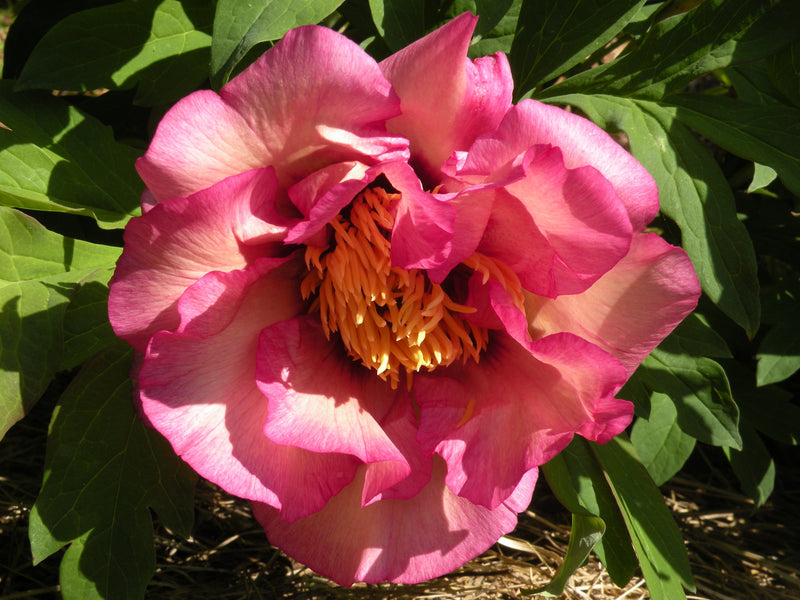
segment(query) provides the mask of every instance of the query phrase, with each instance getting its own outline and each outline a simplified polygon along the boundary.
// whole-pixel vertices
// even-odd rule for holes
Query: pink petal
[[[397,394],[388,384],[347,356],[338,340],[327,341],[318,316],[313,315],[275,323],[261,332],[256,363],[256,380],[259,388],[269,400],[269,410],[264,432],[273,442],[321,453],[349,453],[364,462],[397,461],[407,465],[402,454],[386,435],[379,423],[390,410]]]
[[[543,104],[533,100],[524,100],[510,109],[496,131],[479,139],[469,150],[468,157],[463,168],[463,175],[489,174],[532,146],[539,145],[549,145],[559,148],[563,154],[565,166],[570,169],[586,166],[594,167],[610,182],[628,212],[634,231],[640,232],[655,217],[659,208],[657,187],[653,178],[643,166],[601,129],[586,119],[557,107]]]
[[[391,82],[401,101],[402,115],[388,121],[389,130],[409,138],[412,155],[422,173],[435,181],[439,167],[455,150],[466,150],[478,136],[495,128],[511,105],[513,82],[506,56],[501,53],[471,61],[466,56],[477,17],[465,13],[381,62],[380,67]]]
[[[479,247],[480,251],[504,262],[516,272],[524,288],[540,295],[553,297],[562,294],[573,294],[583,291],[598,279],[624,256],[630,246],[631,226],[624,208],[607,180],[593,167],[565,168],[560,149],[539,146],[530,149],[523,157],[514,177],[498,192],[484,236]]]
[[[174,329],[179,323],[177,302],[183,291],[207,273],[217,270],[228,271],[245,267],[258,257],[270,254],[269,243],[280,247],[290,220],[277,214],[274,204],[276,187],[275,176],[271,169],[259,169],[229,178],[192,196],[156,205],[142,216],[131,220],[124,231],[125,247],[110,285],[109,316],[115,332],[142,353],[148,341],[156,331]]]
[[[630,374],[661,340],[669,334],[680,321],[695,308],[700,292],[697,277],[688,258],[682,249],[671,246],[655,234],[635,235],[629,254],[589,289],[577,296],[561,296],[556,299],[530,297],[526,302],[526,309],[531,322],[531,330],[534,335],[541,336],[563,331],[574,333],[604,349],[618,358]]]
[[[383,500],[365,507],[361,506],[363,472],[320,512],[291,524],[281,521],[276,510],[262,504],[253,503],[254,514],[265,529],[270,542],[294,558],[341,585],[350,586],[354,581],[377,582],[416,583],[447,573],[485,550],[516,525],[516,512],[529,504],[535,478],[527,476],[507,502],[490,511],[453,494],[444,484],[445,467],[440,459],[434,459],[433,473],[430,481],[420,493],[412,498]]]
[[[275,268],[276,259],[266,259],[243,271],[209,273],[187,290],[178,304],[182,323],[177,331],[156,333],[149,345],[138,378],[141,407],[149,422],[166,437],[178,454],[202,476],[235,495],[264,502],[280,509],[284,519],[293,520],[320,510],[328,500],[352,480],[359,462],[355,457],[339,454],[320,454],[272,442],[263,433],[268,411],[268,401],[256,386],[256,358],[260,331],[271,324],[292,318],[304,309],[298,290],[298,273],[303,261],[292,259]]]
[[[401,395],[394,404],[391,411],[381,422],[381,427],[405,457],[406,465],[392,460],[368,464],[365,471],[365,479],[362,497],[363,506],[385,499],[407,499],[417,495],[430,481],[431,467],[430,453],[423,453],[416,439],[418,424],[415,412],[416,408],[409,393],[401,392]]]
[[[424,450],[433,449],[447,461],[447,485],[454,493],[489,509],[496,508],[510,496],[526,473],[551,459],[569,443],[575,433],[603,443],[626,428],[632,417],[632,404],[612,398],[625,381],[624,369],[611,355],[573,335],[561,334],[522,344],[497,332],[478,365],[417,376],[414,386],[416,399],[420,407],[419,441]]]
[[[293,30],[249,67],[223,87],[219,96],[210,90],[197,92],[180,101],[163,118],[147,153],[136,165],[141,175],[158,201],[186,196],[231,175],[256,167],[274,166],[281,187],[287,187],[319,168],[335,163],[356,160],[372,164],[379,159],[408,158],[407,140],[386,135],[384,121],[399,114],[399,101],[377,64],[353,42],[328,28],[309,26]]]

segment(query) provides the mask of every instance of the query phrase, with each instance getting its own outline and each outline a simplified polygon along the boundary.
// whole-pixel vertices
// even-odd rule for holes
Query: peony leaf
[[[557,572],[547,585],[533,590],[526,591],[525,594],[537,594],[548,598],[558,597],[562,595],[568,583],[569,579],[586,561],[593,548],[601,539],[605,530],[605,524],[599,517],[589,516],[573,513],[571,532],[567,550],[563,561]]]
[[[65,312],[78,284],[91,278],[94,284],[103,288],[122,249],[74,240],[48,231],[32,218],[12,209],[0,207],[0,305],[2,309],[0,320],[0,422],[0,438],[37,401],[61,365],[64,334],[62,330]],[[108,320],[103,309],[103,319]]]
[[[692,10],[663,20],[653,27],[634,50],[609,63],[580,73],[544,91],[538,96],[542,98],[575,93],[609,94],[650,99],[659,99],[704,74],[733,64],[755,60],[767,56],[798,36],[797,28],[792,25],[800,14],[797,3],[756,0],[706,0]]]
[[[93,216],[103,228],[120,228],[139,210],[139,199],[144,186],[135,171],[134,163],[140,152],[114,141],[111,130],[93,118],[85,115],[62,100],[40,92],[12,93],[13,81],[1,81],[0,86],[0,118],[4,127],[0,127],[0,204],[25,209],[76,213]]]
[[[786,105],[772,104],[765,113],[763,105],[749,103],[727,97],[696,94],[679,94],[668,97],[668,102],[676,108],[675,116],[713,142],[735,155],[770,166],[777,171],[782,181],[794,193],[800,196],[800,109]]]
[[[677,421],[682,431],[705,443],[720,446],[741,447],[741,439],[738,430],[739,410],[731,395],[730,386],[723,368],[715,361],[702,357],[694,357],[683,354],[672,354],[658,347],[642,363],[638,375],[650,391],[664,393],[673,401],[677,409]]]
[[[723,338],[716,332],[702,315],[696,312],[691,314],[675,328],[661,344],[661,348],[668,348],[673,353],[685,353],[695,357],[728,358],[732,356],[727,344]]]
[[[632,153],[656,179],[659,189],[662,212],[681,228],[683,246],[692,261],[705,294],[752,337],[759,327],[760,309],[755,252],[747,231],[737,217],[732,191],[714,159],[692,133],[673,118],[675,109],[664,108],[654,103],[607,96],[571,95],[549,99],[552,103],[576,105],[601,127],[611,131],[624,131],[628,136]]]
[[[757,385],[762,386],[783,381],[791,376],[800,369],[800,337],[798,333],[800,329],[800,313],[794,312],[787,317],[784,321],[772,327],[760,343],[757,355],[758,360],[757,369]]]
[[[521,96],[572,68],[613,39],[637,13],[644,4],[644,0],[616,0],[601,2],[594,0],[577,0],[569,3],[546,0],[528,0],[523,3],[510,56],[516,89]]]
[[[769,450],[755,430],[744,422],[741,428],[743,441],[742,450],[727,448],[723,449],[744,491],[754,502],[757,508],[762,506],[769,497],[774,489],[775,477],[775,465]]]
[[[290,2],[283,0],[256,0],[245,3],[235,0],[218,0],[214,19],[211,52],[211,81],[213,86],[218,89],[226,82],[236,66],[256,44],[280,39],[288,30],[304,25],[317,23],[329,15],[341,4],[343,0],[297,0]]]
[[[63,317],[63,327],[64,339],[62,359],[58,370],[69,370],[78,366],[112,343],[117,339],[109,322],[107,308],[109,291],[108,282],[113,274],[114,268],[99,269],[76,285]]]
[[[751,182],[746,191],[750,193],[763,189],[770,185],[777,177],[777,172],[770,167],[754,162],[753,176]]]
[[[52,419],[42,488],[31,513],[29,533],[34,560],[38,563],[66,544],[72,543],[62,559],[60,575],[62,596],[68,600],[97,598],[142,599],[145,587],[155,568],[151,521],[148,507],[154,508],[166,525],[182,535],[189,535],[193,513],[192,499],[195,476],[174,454],[169,445],[159,434],[143,425],[135,413],[131,399],[132,389],[129,374],[132,353],[125,343],[119,342],[112,348],[87,363],[62,396]]]
[[[695,439],[682,431],[677,422],[677,411],[675,405],[669,397],[657,392],[650,397],[650,412],[647,419],[637,418],[632,429],[630,439],[646,469],[657,485],[662,485],[679,471],[694,449]]]
[[[369,5],[374,23],[381,37],[392,51],[396,51],[404,47],[417,39],[421,38],[426,32],[426,0],[369,0]]]
[[[149,106],[171,103],[195,89],[207,76],[212,18],[211,4],[203,0],[146,0],[134,3],[123,2],[82,11],[68,16],[49,31],[34,49],[19,78],[16,89],[53,89],[75,91],[86,91],[100,88],[125,89],[138,85],[133,103]]]
[[[800,40],[793,43],[781,51],[771,56],[767,60],[767,70],[770,80],[793,105],[800,107]]]
[[[523,0],[513,0],[500,20],[488,31],[483,31],[481,22],[484,18],[480,6],[477,11],[481,18],[476,29],[476,35],[480,36],[479,40],[473,42],[469,49],[468,54],[471,59],[499,52],[510,53]],[[487,4],[486,0],[477,4]]]
[[[609,484],[624,518],[652,600],[674,600],[685,597],[682,587],[694,591],[694,586],[687,552],[680,532],[660,492],[639,460],[632,446],[623,433],[604,445],[588,443],[604,470]]]
[[[800,445],[800,406],[793,402],[794,394],[777,386],[756,387],[754,374],[743,364],[735,363],[728,371],[736,398],[741,410],[741,421],[773,439],[784,444]]]
[[[625,523],[596,457],[592,454],[585,440],[575,437],[569,446],[541,468],[550,488],[562,504],[574,514],[598,516],[605,523],[606,531],[595,547],[595,551],[605,566],[614,582],[620,587],[624,587],[632,577],[638,564]]]

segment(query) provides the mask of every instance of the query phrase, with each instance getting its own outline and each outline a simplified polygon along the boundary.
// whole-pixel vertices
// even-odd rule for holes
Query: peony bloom
[[[471,61],[465,57],[477,17],[465,14],[378,64],[347,38],[323,27],[296,28],[218,93],[203,89],[181,100],[166,114],[137,169],[148,187],[142,199],[144,215],[127,224],[124,251],[111,284],[109,311],[114,330],[137,350],[136,399],[143,416],[201,476],[250,501],[272,544],[336,582],[416,582],[448,572],[486,549],[516,525],[517,513],[528,507],[539,467],[566,446],[575,434],[603,443],[623,430],[632,419],[632,405],[614,396],[639,363],[694,308],[700,287],[685,253],[643,230],[658,210],[657,188],[650,174],[604,132],[582,117],[530,100],[511,105],[512,79],[503,53]]]

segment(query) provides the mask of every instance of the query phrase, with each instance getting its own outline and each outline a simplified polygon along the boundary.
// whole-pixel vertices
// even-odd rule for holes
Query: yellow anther
[[[416,269],[405,270],[391,265],[391,234],[394,223],[391,206],[400,199],[400,194],[391,194],[380,188],[366,189],[352,203],[346,216],[340,214],[331,221],[332,241],[327,248],[307,247],[305,260],[308,271],[300,286],[302,297],[311,300],[310,311],[319,313],[326,336],[337,333],[350,355],[397,388],[403,371],[407,387],[411,389],[414,372],[450,365],[459,359],[477,361],[488,342],[488,331],[464,318],[477,310],[454,301],[441,285],[432,282],[423,271]],[[462,264],[482,275],[485,284],[490,278],[502,283],[522,307],[521,288],[514,272],[493,259],[475,253]]]

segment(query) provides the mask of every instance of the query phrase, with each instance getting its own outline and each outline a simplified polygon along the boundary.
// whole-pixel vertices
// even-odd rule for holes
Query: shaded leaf
[[[770,79],[776,88],[795,106],[800,107],[800,40],[795,42],[767,59],[767,71]]]
[[[757,385],[762,386],[782,381],[789,378],[800,369],[800,318],[800,314],[796,310],[785,318],[786,319],[769,330],[759,345],[757,356],[758,360],[757,369]]]
[[[758,434],[754,429],[745,423],[742,424],[741,431],[743,441],[742,450],[727,448],[723,449],[744,491],[754,502],[757,507],[763,505],[772,493],[775,482],[775,465],[770,453]]]
[[[60,583],[64,599],[140,599],[155,567],[151,519],[147,506],[154,508],[166,525],[183,535],[188,535],[193,517],[192,499],[195,476],[157,432],[144,426],[135,413],[131,399],[132,389],[129,374],[132,351],[119,341],[113,348],[89,362],[64,393],[54,414],[48,444],[42,488],[31,512],[29,533],[34,560],[38,563],[66,544],[72,543],[62,559]]]
[[[688,556],[681,534],[660,492],[639,460],[630,442],[622,434],[604,445],[590,443],[591,448],[605,470],[607,479],[624,518],[652,600],[672,600],[685,597],[682,587],[694,591],[695,587],[691,573]]]
[[[726,342],[711,326],[703,316],[695,312],[687,316],[660,344],[660,348],[674,354],[685,353],[695,357],[730,358],[731,354]]]
[[[0,207],[0,329],[0,438],[37,401],[58,369],[62,358],[63,318],[77,283],[93,276],[100,286],[105,284],[121,249],[66,238],[47,230],[32,218],[12,209]],[[101,315],[108,321],[104,309]]]
[[[212,6],[204,0],[143,0],[135,3],[123,2],[87,10],[69,16],[49,31],[35,48],[20,76],[16,89],[49,89],[84,91],[101,88],[126,89],[138,84],[134,103],[149,106],[171,103],[192,91],[207,77],[212,19]]]
[[[290,29],[304,25],[317,23],[329,15],[341,4],[343,0],[298,0],[288,3],[283,0],[255,0],[245,3],[235,0],[218,0],[214,19],[211,52],[211,81],[213,86],[218,89],[227,81],[234,68],[253,47],[260,43],[279,39]]]
[[[103,228],[122,228],[129,218],[138,212],[140,195],[144,187],[134,168],[134,162],[140,153],[132,148],[115,142],[110,129],[61,100],[45,93],[33,92],[13,93],[13,81],[0,81],[0,118],[5,127],[0,127],[0,204],[25,209],[76,213],[93,216]]]
[[[794,31],[780,29],[784,35],[768,37],[755,36],[740,48],[736,42],[744,37],[759,19],[770,12],[770,3],[763,0],[706,0],[689,12],[664,19],[651,29],[636,49],[609,63],[575,75],[540,94],[540,98],[576,93],[610,94],[648,99],[659,99],[704,74],[733,64],[738,61],[753,60],[768,55],[790,39]],[[770,15],[770,22],[779,20]]]
[[[695,94],[679,94],[668,97],[669,103],[677,107],[676,116],[705,137],[735,155],[770,166],[776,170],[786,186],[796,194],[800,196],[800,109],[783,105],[771,105],[769,111],[765,111],[762,105],[747,103],[733,98]]]
[[[379,34],[392,51],[397,51],[423,36],[426,32],[426,0],[368,0],[373,20]]]
[[[536,87],[567,71],[613,39],[638,12],[646,0],[575,0],[571,2],[553,2],[549,0],[525,0],[522,4],[515,37],[510,56],[517,95],[522,96]]]
[[[657,348],[642,362],[642,379],[651,392],[663,392],[674,402],[677,410],[677,421],[682,431],[703,442],[719,446],[741,447],[741,439],[738,432],[739,416],[738,408],[732,397],[729,384],[724,370],[716,361],[702,357],[694,357],[683,354],[674,355]]]
[[[705,294],[752,338],[759,327],[760,311],[755,252],[747,231],[737,217],[732,191],[714,159],[691,132],[673,118],[674,111],[651,102],[637,101],[609,96],[571,95],[548,100],[554,103],[575,105],[602,127],[610,131],[624,131],[628,136],[632,153],[655,178],[659,188],[662,212],[681,228],[682,244],[691,259]]]
[[[639,457],[656,485],[662,485],[679,471],[694,449],[695,439],[683,432],[677,424],[677,411],[674,404],[668,396],[660,393],[653,393],[650,399],[651,409],[648,419],[637,418],[632,429],[630,439]]]
[[[794,445],[800,444],[800,407],[792,402],[793,394],[777,386],[755,387],[755,376],[746,366],[739,363],[733,363],[727,370],[737,402],[741,410],[742,422],[779,442]]]
[[[624,587],[634,574],[638,564],[625,523],[597,459],[590,450],[586,441],[581,438],[575,437],[569,446],[540,468],[549,486],[561,503],[574,514],[598,516],[604,521],[606,529],[604,535],[597,543],[595,551],[605,566],[614,582],[620,587]]]

